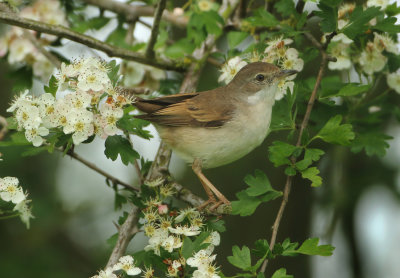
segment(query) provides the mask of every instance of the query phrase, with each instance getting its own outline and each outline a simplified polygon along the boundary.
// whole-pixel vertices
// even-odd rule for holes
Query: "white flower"
[[[160,255],[160,250],[159,248],[164,241],[168,238],[168,231],[164,230],[165,229],[158,228],[153,232],[153,236],[151,236],[149,240],[149,244],[143,249],[146,251],[153,250],[155,254]]]
[[[194,226],[189,227],[187,226],[176,226],[176,228],[169,227],[169,231],[172,233],[180,235],[191,236],[197,235],[202,231],[198,230],[201,228]]]
[[[3,177],[5,178],[0,178],[0,198],[7,202],[11,201],[12,203],[17,204],[26,199],[26,195],[23,192],[22,188],[18,186],[19,182],[17,178],[13,177]]]
[[[72,109],[66,116],[67,123],[64,127],[64,133],[68,134],[73,133],[72,138],[75,145],[77,145],[84,141],[93,134],[94,130],[93,121],[93,113],[84,109]]]
[[[394,73],[389,73],[387,76],[387,83],[389,87],[393,89],[398,93],[400,94],[400,73],[398,72]]]
[[[275,100],[279,100],[283,98],[283,97],[287,92],[288,87],[291,93],[292,91],[293,93],[294,82],[292,81],[288,81],[285,79],[283,80],[282,80],[278,83],[278,87],[277,91],[275,95]]]
[[[266,49],[264,51],[267,55],[271,55],[271,53],[276,52],[278,48],[279,49],[283,48],[287,45],[291,44],[293,41],[293,40],[288,38],[284,39],[283,40],[283,36],[281,36],[274,39],[267,41],[266,44],[268,45]]]
[[[8,62],[11,64],[24,61],[27,56],[29,55],[33,55],[36,50],[30,41],[26,39],[20,38],[16,38],[9,44],[9,49]]]
[[[393,41],[391,37],[386,34],[379,34],[375,32],[374,33],[374,44],[376,48],[380,51],[387,50],[385,51],[390,52],[397,55],[399,52],[397,46],[397,44]]]
[[[46,128],[41,126],[41,127],[36,128],[28,129],[25,130],[25,135],[26,139],[30,142],[32,142],[33,146],[38,147],[42,145],[44,141],[45,140],[41,137],[43,136],[47,136],[49,134],[49,130]]]
[[[194,272],[192,277],[195,278],[220,278],[220,277],[217,273],[218,268],[211,264],[204,266],[195,271]]]
[[[181,267],[181,263],[177,260],[174,260],[168,267],[168,272],[167,276],[170,277],[176,277],[178,276],[179,268]]]
[[[111,82],[106,72],[99,71],[87,70],[86,72],[82,73],[78,76],[78,79],[77,88],[83,91],[90,91],[88,90],[97,91],[101,91],[105,90],[111,86]]]
[[[18,123],[19,128],[29,129],[38,128],[42,120],[40,117],[39,108],[33,105],[32,102],[28,101],[21,101],[15,116]]]
[[[281,67],[284,69],[295,70],[300,71],[302,70],[304,66],[304,62],[302,59],[298,58],[298,52],[295,48],[290,48],[286,50],[285,55],[281,63]],[[293,80],[296,76],[298,74],[294,74],[294,75],[289,76],[285,79],[289,80]]]
[[[115,271],[117,270],[121,270],[125,271],[128,275],[137,275],[141,273],[141,270],[137,267],[135,267],[133,257],[129,255],[128,255],[120,258],[118,262],[113,266],[113,270]]]
[[[40,54],[39,55],[35,55],[35,59],[32,66],[33,71],[34,75],[38,77],[42,80],[46,82],[47,82],[49,78],[53,72],[54,68],[54,66],[44,55]]]
[[[9,112],[14,112],[21,104],[32,100],[31,96],[28,96],[29,92],[29,90],[25,90],[25,91],[15,98],[11,105],[6,111]]]
[[[170,253],[173,252],[174,249],[179,248],[182,246],[182,242],[179,237],[169,236],[161,243],[161,245],[164,249]]]
[[[356,6],[355,3],[345,3],[340,6],[338,12],[338,18],[340,19],[347,15],[352,13]]]
[[[201,11],[207,11],[211,10],[211,8],[212,6],[210,1],[206,0],[202,0],[198,1],[198,6]]]
[[[71,107],[69,108],[83,109],[88,107],[91,103],[92,97],[90,94],[83,91],[78,91],[69,94],[65,96],[64,101],[65,99],[65,104],[69,105]]]
[[[25,199],[18,203],[16,205],[13,210],[13,211],[17,211],[21,220],[27,227],[28,230],[30,226],[30,219],[35,217],[32,215],[31,208],[27,205],[32,201],[30,200]]]
[[[216,255],[211,255],[205,250],[203,249],[194,254],[194,256],[187,259],[186,263],[191,266],[194,267],[201,268],[211,264],[215,259],[216,257]]]
[[[337,59],[337,61],[336,62],[330,61],[328,64],[328,68],[332,70],[338,70],[349,69],[352,65],[350,57],[349,49],[349,45],[348,44],[333,42],[329,45],[329,51],[331,55]]]
[[[134,62],[129,62],[126,64],[124,80],[123,81],[125,86],[128,87],[132,87],[137,85],[141,83],[144,78],[146,70],[144,66],[142,64]]]
[[[118,130],[116,124],[119,119],[122,118],[123,114],[123,109],[112,105],[110,104],[106,103],[101,106],[100,111],[101,116],[104,118],[105,126],[103,127],[104,129],[105,134],[106,134],[110,136],[115,135]]]
[[[219,246],[220,242],[220,235],[217,231],[213,231],[210,235],[204,242],[205,243],[209,243],[215,246]]]
[[[374,73],[374,72],[378,72],[382,70],[386,64],[387,60],[387,58],[377,49],[375,48],[373,43],[369,42],[367,45],[366,49],[362,52],[360,57],[359,60],[359,64],[361,65],[362,69],[366,74],[370,75]]]
[[[333,42],[341,42],[346,44],[350,44],[353,43],[353,40],[349,38],[343,33],[340,33],[336,35],[330,40]]]
[[[189,208],[181,210],[180,211],[179,215],[175,218],[175,223],[179,223],[183,221],[186,218],[190,219],[189,220],[200,217],[200,213],[194,208]]]
[[[373,6],[380,7],[382,11],[383,10],[386,9],[386,8],[389,4],[389,0],[368,0],[367,3],[367,7],[371,7]]]
[[[90,278],[118,278],[118,276],[117,275],[113,273],[113,269],[110,267],[109,267],[105,270],[101,270],[99,271],[98,275],[93,276]]]
[[[225,83],[229,83],[240,70],[242,68],[247,65],[247,62],[243,61],[239,56],[236,56],[223,65],[221,72],[222,73],[218,79],[218,83],[224,81]]]
[[[152,180],[148,181],[146,181],[146,185],[150,187],[157,187],[163,184],[165,179],[163,177],[159,177]]]

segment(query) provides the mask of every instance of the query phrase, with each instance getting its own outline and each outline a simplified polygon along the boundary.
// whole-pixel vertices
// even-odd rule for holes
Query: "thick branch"
[[[183,71],[184,68],[176,66],[175,64],[169,61],[165,61],[154,59],[147,59],[142,55],[132,51],[108,44],[89,36],[81,34],[63,26],[47,24],[45,23],[33,20],[22,18],[6,12],[0,11],[0,21],[5,23],[40,32],[50,34],[77,42],[85,45],[91,48],[99,50],[104,52],[111,57],[119,57],[128,60],[130,60],[149,65],[162,69],[178,71]]]
[[[301,140],[305,129],[307,128],[310,116],[317,94],[326,66],[328,60],[328,56],[323,49],[323,46],[319,47],[316,45],[321,51],[322,58],[319,70],[315,84],[313,90],[309,99],[305,115],[301,124],[299,133],[296,144],[297,147],[301,146]],[[272,233],[270,241],[270,250],[273,250],[275,244],[278,231],[283,214],[288,201],[289,196],[292,184],[293,178],[292,176],[287,176],[283,194],[283,198],[278,212],[276,218],[272,227]],[[261,272],[265,272],[267,266],[268,260],[265,260],[261,268]],[[296,163],[296,158],[291,156],[291,161],[293,164]],[[312,38],[320,45],[313,37]]]
[[[85,2],[92,5],[126,16],[130,20],[135,20],[141,16],[145,16],[149,17],[154,15],[155,8],[148,6],[130,5],[125,3],[109,0],[82,0]],[[187,18],[183,16],[177,16],[173,14],[166,10],[163,14],[162,19],[167,21],[179,27],[185,27],[188,22]]]
[[[154,47],[155,43],[156,43],[159,32],[160,20],[166,5],[166,0],[160,0],[158,4],[155,12],[153,25],[150,38],[147,47],[145,57],[150,59],[154,58],[155,54]]]

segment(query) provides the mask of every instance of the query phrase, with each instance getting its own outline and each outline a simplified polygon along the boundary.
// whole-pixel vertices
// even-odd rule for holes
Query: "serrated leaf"
[[[119,71],[120,65],[116,63],[116,61],[115,60],[111,60],[111,61],[107,63],[107,67],[109,68],[108,75],[114,87],[115,86],[116,86],[118,82],[119,78]]]
[[[274,273],[271,278],[293,278],[293,275],[290,275],[286,274],[286,270],[285,268],[281,268],[274,272]]]
[[[354,132],[352,130],[352,125],[348,124],[340,124],[342,120],[342,115],[336,115],[330,119],[320,131],[314,138],[320,138],[326,142],[335,144],[344,145],[349,145],[351,140],[353,140],[355,136]]]
[[[255,249],[252,250],[252,253],[258,257],[262,258],[263,257],[268,253],[270,252],[270,247],[268,241],[264,239],[260,239],[255,242]]]
[[[236,196],[239,200],[231,202],[232,206],[232,215],[248,216],[252,214],[253,214],[256,209],[261,203],[270,201],[282,195],[282,192],[273,190],[266,193],[260,196],[249,196],[246,192],[245,190],[236,193]]]
[[[370,7],[364,10],[362,6],[357,6],[351,15],[349,24],[348,24],[341,30],[345,35],[351,39],[354,39],[356,36],[361,34],[366,31],[369,27],[367,24],[372,19],[377,16],[381,14],[380,7]]]
[[[76,31],[77,32],[83,33],[88,30],[93,29],[98,30],[105,26],[110,20],[110,18],[102,17],[94,17],[89,19],[83,20],[83,19],[75,21],[73,25],[72,30]]]
[[[311,165],[314,161],[318,161],[320,158],[324,153],[324,151],[319,149],[315,149],[307,148],[305,151],[304,159],[296,163],[296,168],[300,170],[300,171],[304,170]]]
[[[304,241],[302,245],[295,252],[307,255],[314,255],[327,256],[331,256],[335,247],[334,247],[330,245],[318,245],[319,239],[317,238],[311,238],[305,241]]]
[[[397,5],[396,1],[395,3],[391,3],[393,4],[387,6],[385,10],[385,13],[389,16],[394,16],[400,13],[400,6],[397,6]]]
[[[136,159],[140,158],[140,156],[131,146],[130,142],[125,138],[119,135],[113,135],[115,136],[110,136],[106,138],[105,145],[105,150],[104,152],[107,158],[109,158],[114,161],[117,159],[117,158],[119,154],[122,161],[125,165],[128,165],[128,163],[134,163]]]
[[[249,24],[255,27],[274,27],[278,25],[279,25],[279,21],[274,17],[274,15],[268,12],[263,8],[262,8],[255,10],[253,13],[254,15],[245,19]]]
[[[326,33],[334,32],[337,28],[338,15],[338,11],[337,7],[333,7],[327,4],[326,1],[322,1],[318,4],[318,9],[319,7],[320,11],[315,11],[315,14],[322,19],[320,24],[321,26],[321,30]]]
[[[46,146],[43,146],[39,147],[33,147],[26,150],[21,153],[22,158],[23,157],[34,156],[39,154],[43,152],[48,150],[48,147]]]
[[[136,266],[143,265],[147,267],[152,267],[160,270],[161,271],[167,271],[167,265],[163,262],[163,258],[155,254],[151,251],[146,251],[142,250],[142,251],[137,252],[132,255],[134,257],[135,263]]]
[[[164,53],[167,57],[176,59],[177,58],[182,58],[187,54],[192,53],[196,46],[187,39],[186,38],[178,41],[173,44],[166,49]]]
[[[44,89],[46,93],[49,93],[55,96],[58,89],[58,81],[54,75],[52,75],[49,80],[49,86],[44,86]]]
[[[274,8],[284,17],[289,17],[289,16],[297,14],[297,12],[295,8],[294,1],[292,0],[281,0],[276,3],[275,2]]]
[[[237,245],[233,246],[232,251],[233,255],[227,257],[228,261],[233,265],[245,271],[250,269],[251,267],[251,263],[250,250],[247,246],[243,246],[241,250]]]
[[[126,131],[131,134],[134,134],[145,139],[149,139],[153,137],[150,132],[150,131],[143,129],[145,127],[151,124],[147,121],[135,118],[133,115],[129,115],[128,113],[125,113],[123,117],[117,121],[117,127],[121,129]]]
[[[258,170],[255,170],[254,176],[250,175],[247,175],[244,180],[247,185],[249,185],[249,189],[246,189],[246,193],[250,196],[258,196],[263,194],[269,191],[274,190],[272,188],[269,180],[265,173],[260,170],[256,169]]]
[[[212,218],[214,219],[209,219],[207,222],[207,226],[209,230],[214,231],[220,232],[221,233],[226,231],[225,222],[224,220],[215,220],[218,218]]]
[[[396,34],[400,32],[400,25],[395,25],[397,18],[395,17],[388,17],[386,18],[385,18],[374,26],[371,28],[385,32],[392,33],[396,33]]]
[[[182,251],[182,256],[186,259],[190,257],[195,253],[202,249],[206,248],[209,244],[210,243],[203,243],[207,238],[210,234],[210,232],[202,232],[201,234],[197,236],[195,240],[193,242],[189,237],[185,237],[185,238],[183,242],[181,253]]]
[[[363,93],[367,91],[371,88],[371,85],[362,85],[355,83],[349,83],[340,89],[337,95],[338,96],[354,96]]]
[[[269,159],[274,165],[276,167],[283,165],[290,165],[291,163],[289,159],[289,158],[294,152],[297,149],[296,146],[280,141],[274,141],[272,145],[272,146],[269,147]]]
[[[241,43],[244,39],[248,37],[249,35],[248,33],[244,32],[242,32],[232,31],[228,33],[227,36],[229,48],[232,49],[234,48]]]
[[[386,149],[388,149],[390,145],[385,141],[388,140],[393,139],[393,137],[377,132],[369,132],[365,133],[359,133],[356,137],[352,143],[351,147],[351,151],[355,153],[360,152],[364,148],[366,153],[368,156],[378,155],[376,156],[383,157],[386,153]]]
[[[311,167],[301,172],[303,178],[308,179],[312,182],[311,186],[313,187],[317,187],[321,185],[322,183],[322,178],[319,176],[317,175],[321,172],[315,167]]]
[[[279,243],[275,244],[273,251],[273,253],[277,255],[288,256],[294,256],[298,254],[296,251],[297,246],[298,248],[298,243],[296,242],[291,243],[289,238],[287,238],[281,243]]]

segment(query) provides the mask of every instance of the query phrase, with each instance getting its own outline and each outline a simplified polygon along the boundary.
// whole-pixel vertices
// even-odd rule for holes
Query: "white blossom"
[[[179,237],[169,236],[161,243],[161,245],[164,249],[170,253],[173,252],[174,249],[179,248],[182,246],[182,242]]]
[[[17,203],[13,210],[13,211],[17,211],[22,222],[26,225],[27,229],[29,229],[30,225],[30,219],[35,217],[32,214],[31,209],[28,204],[32,201],[30,200],[25,199]]]
[[[84,109],[72,109],[66,116],[67,123],[64,127],[64,133],[68,134],[73,133],[72,138],[75,145],[79,144],[87,139],[92,135],[94,131],[93,122],[93,113]]]
[[[33,146],[38,147],[42,145],[44,141],[45,140],[41,137],[43,136],[47,136],[49,134],[49,130],[46,128],[42,126],[41,126],[37,128],[26,129],[25,131],[25,135],[26,139],[30,142],[32,142]]]
[[[211,264],[215,259],[216,257],[216,255],[210,255],[206,250],[202,249],[193,255],[193,257],[188,258],[186,262],[189,265],[193,267],[201,268]]]
[[[90,91],[88,90],[97,91],[101,91],[105,90],[111,86],[111,82],[106,72],[99,71],[87,70],[86,72],[79,74],[78,79],[77,88],[83,91]]]
[[[123,114],[123,109],[112,105],[107,103],[106,103],[101,106],[100,111],[101,116],[104,118],[104,121],[105,125],[103,127],[105,134],[109,135],[110,136],[115,135],[118,130],[116,124],[119,119],[122,118]]]
[[[348,69],[352,66],[349,50],[349,45],[344,43],[336,42],[332,42],[329,46],[329,51],[331,55],[337,59],[337,61],[336,62],[330,61],[328,64],[328,68],[331,70],[341,70]]]
[[[240,70],[242,68],[247,65],[247,62],[243,61],[240,57],[236,56],[223,65],[221,70],[221,74],[218,80],[218,82],[220,82],[224,81],[225,83],[229,83]]]
[[[396,73],[391,73],[387,74],[387,83],[389,87],[393,89],[398,93],[400,94],[400,73],[398,72],[394,72]]]
[[[385,51],[390,52],[397,55],[399,52],[397,45],[392,39],[389,35],[385,34],[381,34],[374,32],[374,46],[380,51],[387,50]]]
[[[33,55],[36,50],[30,41],[26,39],[21,38],[17,38],[13,40],[12,40],[9,46],[9,50],[8,61],[11,64],[22,62],[25,60],[28,55]]]
[[[189,208],[181,210],[180,211],[179,216],[175,217],[175,223],[179,223],[183,221],[186,217],[187,218],[190,220],[195,218],[200,217],[200,215],[199,211],[195,208]]]
[[[16,96],[10,107],[5,111],[9,112],[13,112],[23,103],[24,103],[28,102],[32,100],[32,98],[29,94],[29,90],[26,90],[18,96]]]
[[[26,196],[23,191],[21,187],[18,186],[19,182],[17,178],[13,177],[3,177],[5,178],[0,178],[0,198],[7,202],[11,201],[12,203],[17,204],[21,202],[26,199]]]
[[[275,95],[275,100],[279,100],[282,99],[287,92],[288,87],[291,93],[292,91],[293,93],[294,83],[293,81],[288,81],[285,79],[283,80],[281,80],[278,84],[278,88]]]
[[[140,274],[141,272],[140,268],[136,267],[135,268],[133,256],[128,255],[120,258],[118,262],[113,267],[113,271],[122,270],[126,272],[127,274],[131,276]]]
[[[389,0],[368,0],[367,3],[367,7],[371,7],[373,6],[380,7],[382,11],[383,10],[386,9],[386,8],[389,4]]]
[[[16,112],[15,116],[18,123],[18,127],[20,128],[29,129],[38,128],[42,121],[40,117],[39,108],[33,105],[31,101],[21,101]]]
[[[106,268],[106,270],[100,270],[98,274],[94,276],[90,277],[93,278],[118,278],[118,276],[117,275],[113,273],[113,269],[111,267],[107,267],[109,268]]]
[[[197,235],[201,232],[199,227],[195,226],[187,227],[189,226],[182,226],[178,225],[180,226],[176,226],[176,228],[169,227],[169,231],[172,233],[180,235],[191,236]]]
[[[363,50],[358,61],[361,66],[363,71],[367,74],[370,75],[374,73],[374,72],[378,72],[382,70],[386,64],[387,60],[387,58],[375,47],[373,43],[369,42],[365,50]]]

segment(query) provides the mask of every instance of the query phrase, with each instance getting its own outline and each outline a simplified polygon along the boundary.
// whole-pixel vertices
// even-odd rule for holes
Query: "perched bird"
[[[192,165],[193,170],[200,180],[209,198],[201,207],[213,203],[212,210],[223,203],[230,204],[226,197],[202,174],[202,169],[216,167],[230,163],[244,156],[261,144],[267,135],[271,120],[271,114],[279,81],[288,76],[298,72],[294,70],[282,70],[274,65],[262,62],[256,62],[247,65],[240,70],[229,84],[212,90],[201,92],[177,94],[151,99],[144,99],[138,98],[134,101],[133,105],[146,114],[135,116],[153,123],[164,142],[172,148],[179,156]]]

